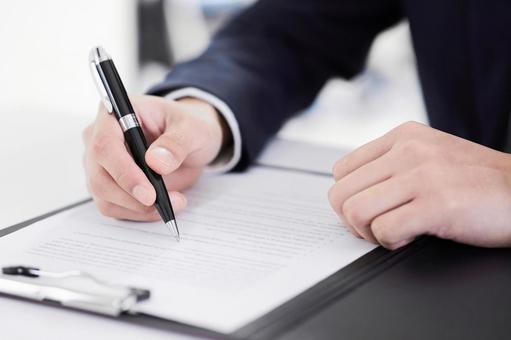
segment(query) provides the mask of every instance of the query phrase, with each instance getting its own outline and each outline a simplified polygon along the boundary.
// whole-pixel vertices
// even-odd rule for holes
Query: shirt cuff
[[[206,168],[206,172],[211,173],[224,173],[230,171],[237,165],[241,158],[241,149],[242,145],[240,129],[237,120],[229,106],[223,101],[217,97],[209,93],[194,87],[188,87],[176,90],[169,93],[164,97],[168,99],[175,100],[187,97],[193,97],[205,101],[214,107],[222,116],[225,120],[231,132],[233,143],[224,147],[220,152],[216,159],[211,162]]]

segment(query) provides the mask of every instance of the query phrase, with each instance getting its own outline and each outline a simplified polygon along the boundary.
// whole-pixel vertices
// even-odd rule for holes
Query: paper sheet
[[[2,266],[19,264],[32,265],[53,271],[80,269],[109,280],[151,289],[152,299],[141,305],[139,311],[223,332],[232,332],[282,304],[374,248],[372,244],[354,237],[340,223],[328,204],[326,193],[332,182],[331,177],[260,167],[256,167],[245,173],[203,178],[187,195],[190,203],[188,210],[177,217],[181,233],[181,242],[177,243],[161,223],[139,223],[113,220],[100,215],[92,203],[70,210],[0,239],[0,262]]]

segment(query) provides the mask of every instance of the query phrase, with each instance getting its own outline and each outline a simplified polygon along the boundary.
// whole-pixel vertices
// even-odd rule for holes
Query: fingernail
[[[151,194],[145,187],[141,185],[136,185],[132,191],[133,196],[140,202],[145,205],[149,206],[152,204],[151,199]]]
[[[155,147],[151,152],[157,161],[158,161],[169,170],[174,168],[177,161],[170,151],[162,147]]]

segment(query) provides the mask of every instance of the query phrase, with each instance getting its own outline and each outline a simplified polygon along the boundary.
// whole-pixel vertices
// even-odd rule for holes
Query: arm
[[[239,168],[243,168],[255,158],[268,138],[278,131],[284,121],[293,114],[309,105],[326,81],[332,76],[353,77],[362,70],[370,45],[377,34],[398,21],[401,16],[398,0],[354,0],[348,1],[326,0],[305,1],[299,0],[261,0],[231,22],[215,36],[211,44],[204,54],[196,59],[176,66],[163,82],[152,89],[151,93],[162,95],[182,87],[195,87],[215,95],[228,105],[235,114],[241,133],[243,144]]]
[[[200,100],[187,98],[177,101],[150,96],[132,98],[133,105],[150,145],[145,157],[149,166],[164,177],[174,208],[178,211],[185,207],[186,199],[180,192],[193,184],[205,168],[217,159],[223,143],[236,142],[235,127],[240,126],[242,144],[240,169],[254,159],[268,138],[276,132],[286,118],[310,103],[328,78],[335,75],[350,78],[363,68],[366,55],[375,34],[399,20],[399,0],[262,0],[234,20],[216,36],[208,50],[199,58],[177,66],[163,83],[153,88],[152,93],[162,95],[184,88],[196,88],[215,96],[236,116],[234,121],[224,120],[227,110],[212,106]],[[159,219],[154,207],[155,191],[126,151],[122,134],[117,123],[101,107],[95,123],[84,131],[85,153],[84,162],[89,190],[100,210],[105,215],[121,219],[142,220]],[[233,132],[231,136],[225,132],[226,123]],[[191,94],[180,94],[185,97]]]

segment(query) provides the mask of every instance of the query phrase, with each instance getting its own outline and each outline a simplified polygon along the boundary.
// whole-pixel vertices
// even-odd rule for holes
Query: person
[[[309,105],[329,77],[339,76],[349,79],[360,73],[372,42],[377,34],[406,18],[409,22],[424,96],[431,127],[412,122],[406,123],[347,155],[333,165],[334,184],[327,194],[333,209],[354,235],[393,249],[406,245],[419,235],[426,234],[482,247],[503,247],[511,245],[511,156],[500,151],[505,145],[511,98],[511,35],[508,27],[511,17],[511,2],[494,0],[485,2],[471,1],[323,0],[260,0],[238,16],[216,34],[207,50],[197,58],[178,65],[147,95],[132,98],[135,109],[150,143],[146,158],[149,165],[164,177],[172,190],[171,199],[177,211],[186,207],[186,198],[181,192],[195,182],[206,168],[215,171],[240,171],[245,169],[288,117]],[[155,199],[155,192],[126,150],[119,125],[101,107],[95,122],[84,131],[86,172],[88,187],[100,211],[107,216],[135,220],[156,220],[160,218],[151,206]]]

